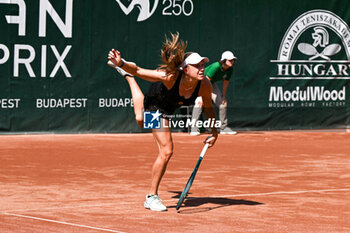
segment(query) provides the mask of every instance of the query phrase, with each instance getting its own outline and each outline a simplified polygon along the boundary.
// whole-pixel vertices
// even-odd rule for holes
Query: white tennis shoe
[[[195,127],[192,127],[191,130],[190,135],[195,136],[199,136],[200,134],[199,129]]]
[[[167,210],[166,206],[163,205],[161,201],[162,201],[159,197],[158,195],[146,195],[146,199],[144,203],[144,207],[153,211],[167,211]]]
[[[191,130],[190,135],[195,136],[199,136],[200,134],[200,132],[196,131],[192,131]]]
[[[235,135],[237,134],[237,132],[232,130],[231,128],[227,127],[224,128],[224,129],[220,131],[220,134],[224,134]]]

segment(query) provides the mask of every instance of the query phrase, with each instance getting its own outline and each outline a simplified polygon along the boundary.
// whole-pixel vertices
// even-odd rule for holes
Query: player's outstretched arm
[[[122,59],[121,53],[117,50],[113,49],[109,52],[108,56],[108,60],[114,64],[115,65],[122,69],[126,72],[131,74],[132,75],[139,77],[147,81],[154,82],[163,81],[161,82],[166,82],[170,79],[169,78],[165,72],[161,70],[157,70],[145,69],[138,66],[134,63],[132,62],[128,62]]]

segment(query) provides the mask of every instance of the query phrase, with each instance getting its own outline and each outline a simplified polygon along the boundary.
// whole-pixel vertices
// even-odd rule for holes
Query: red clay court
[[[55,232],[235,232],[350,232],[350,134],[345,131],[315,132],[247,132],[232,136],[220,136],[215,146],[208,150],[195,179],[187,199],[178,213],[175,209],[176,203],[196,163],[206,135],[195,137],[180,133],[173,133],[175,148],[174,153],[160,187],[160,196],[168,208],[167,212],[162,213],[145,210],[143,206],[145,195],[149,188],[151,177],[151,167],[157,155],[157,147],[151,134],[51,135],[1,135],[0,172],[0,233]]]

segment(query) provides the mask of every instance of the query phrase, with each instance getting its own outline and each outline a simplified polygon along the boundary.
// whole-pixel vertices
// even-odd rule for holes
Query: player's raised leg
[[[144,96],[142,92],[133,75],[130,74],[126,72],[113,63],[110,59],[107,64],[113,68],[120,74],[125,77],[130,87],[131,92],[133,101],[134,108],[135,118],[139,127],[143,128],[143,112],[144,106],[143,104],[144,100]]]
[[[125,76],[126,80],[127,80],[131,90],[134,108],[135,118],[139,127],[143,128],[143,118],[144,100],[144,96],[134,77],[132,76]]]

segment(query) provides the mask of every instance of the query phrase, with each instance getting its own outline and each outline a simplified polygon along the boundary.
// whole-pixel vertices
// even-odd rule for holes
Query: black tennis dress
[[[155,111],[159,110],[163,117],[170,118],[166,117],[173,114],[175,110],[181,106],[186,106],[193,105],[198,95],[201,83],[199,80],[197,84],[193,93],[190,98],[185,98],[179,95],[179,87],[181,79],[183,72],[181,72],[172,88],[170,90],[161,82],[157,82],[152,84],[148,92],[144,98],[144,111]]]

